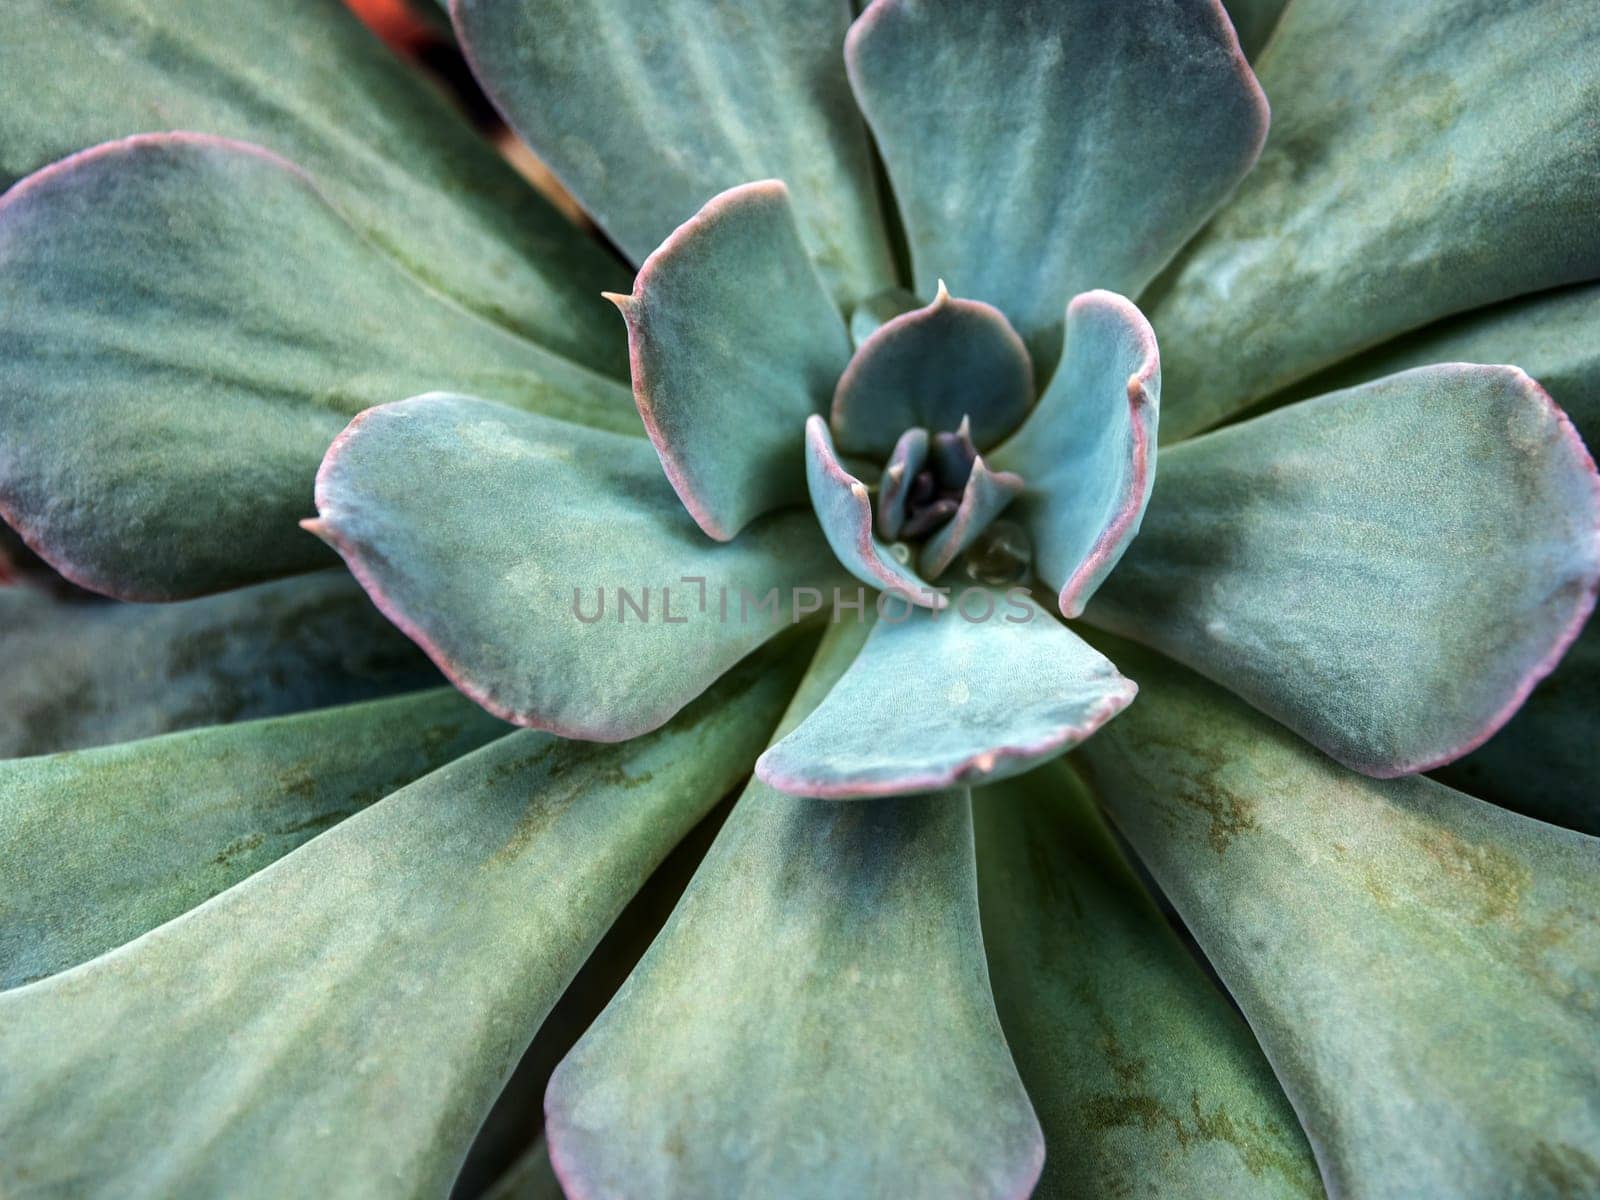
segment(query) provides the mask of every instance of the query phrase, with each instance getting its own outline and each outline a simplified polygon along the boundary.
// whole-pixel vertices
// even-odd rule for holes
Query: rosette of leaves
[[[1600,10],[1585,2],[1302,0],[1236,6],[1253,70],[1223,9],[1205,0],[688,4],[457,0],[454,28],[486,91],[633,268],[565,222],[337,5],[291,0],[266,15],[235,0],[19,0],[0,61],[0,512],[22,541],[5,552],[5,763],[0,766],[0,1189],[8,1195],[435,1195],[445,1192],[534,1035],[560,1042],[538,1141],[494,1188],[499,1195],[647,1196],[1600,1195],[1600,877],[1590,612],[1600,571],[1599,484],[1580,435],[1600,422]],[[688,832],[741,784],[743,791],[639,965],[604,934]],[[653,589],[655,617],[582,619],[581,598]],[[777,594],[780,620],[728,616],[721,598]],[[540,1128],[539,1107],[508,1094],[491,1127]],[[839,591],[862,607],[804,622],[800,598]],[[456,685],[446,689],[368,599]]]

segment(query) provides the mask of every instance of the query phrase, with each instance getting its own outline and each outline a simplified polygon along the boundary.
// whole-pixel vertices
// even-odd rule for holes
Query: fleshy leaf
[[[841,1196],[1006,1197],[1026,1196],[1038,1174],[1044,1145],[995,1017],[979,929],[969,800],[965,792],[845,805],[788,797],[751,782],[662,932],[616,997],[558,1068],[545,1099],[552,1160],[569,1194],[583,1196],[836,1198]],[[792,727],[818,701],[860,645],[860,626],[834,625],[784,724]]]
[[[1035,568],[1040,578],[1059,591],[1058,604],[1063,615],[1075,619],[1121,558],[1138,532],[1156,475],[1156,438],[1161,392],[1160,358],[1150,325],[1131,302],[1110,292],[1095,291],[1077,295],[1067,307],[1065,347],[1060,365],[1026,425],[993,456],[997,466],[1020,474],[1028,487],[1012,513],[1030,529],[1036,548]]]
[[[899,537],[905,524],[907,504],[913,482],[928,460],[930,441],[926,429],[913,428],[905,431],[896,443],[879,484],[878,501],[875,512],[875,528],[881,538],[892,541]]]
[[[1347,772],[1227,694],[1148,652],[1107,644],[1144,684],[1141,701],[1078,752],[1097,794],[1181,914],[1251,1024],[1308,1131],[1331,1195],[1400,1200],[1422,1195],[1494,1200],[1509,1196],[1590,1195],[1600,1186],[1600,1064],[1596,1039],[1600,970],[1600,841],[1495,808],[1421,777],[1379,782]]]
[[[600,289],[622,287],[626,277],[614,258],[574,228],[527,184],[429,81],[399,62],[340,4],[317,0],[274,0],[270,22],[252,0],[8,0],[6,37],[0,41],[0,108],[7,116],[0,142],[0,189],[71,152],[136,133],[181,129],[257,143],[305,167],[364,237],[384,249],[427,284],[477,312],[591,368],[625,379],[626,362]],[[229,296],[228,312],[255,292],[246,286]]]
[[[1513,719],[1481,748],[1437,772],[1441,781],[1505,807],[1592,834],[1600,834],[1600,732],[1600,625],[1591,620],[1552,674],[1539,684]],[[1583,285],[1520,299],[1447,321],[1387,345],[1314,380],[1330,387],[1347,386],[1416,366],[1443,361],[1515,362],[1547,389],[1591,448],[1600,443],[1600,285]]]
[[[1445,0],[1397,5],[1388,0],[1293,0],[1256,65],[1274,108],[1273,134],[1258,166],[1194,244],[1148,311],[1160,335],[1173,405],[1163,422],[1165,439],[1189,436],[1345,356],[1441,317],[1525,293],[1600,276],[1600,141],[1593,134],[1593,114],[1600,109],[1600,73],[1593,66],[1600,25],[1600,5],[1581,3],[1504,4],[1499,0]]]
[[[0,989],[59,972],[131,940],[223,891],[339,821],[422,775],[508,732],[506,727],[451,689],[441,689],[410,696],[280,718],[214,727],[93,750],[0,762],[0,853],[7,865],[0,888]]]
[[[1268,109],[1219,3],[1209,0],[1089,0],[1079,3],[1032,0],[999,6],[962,0],[874,0],[852,29],[845,50],[852,85],[877,139],[907,230],[917,289],[927,295],[941,276],[957,294],[993,303],[1010,319],[1043,367],[1052,365],[1059,349],[1061,307],[1075,294],[1096,286],[1136,295],[1212,212],[1255,161],[1266,132]]]
[[[627,321],[637,406],[669,479],[688,510],[709,536],[728,541],[755,517],[792,503],[804,503],[806,490],[799,434],[806,417],[822,410],[852,351],[842,320],[805,256],[786,186],[777,180],[745,184],[716,196],[645,260],[629,297],[613,297]]]
[[[683,510],[646,440],[580,427],[470,397],[431,394],[370,409],[356,419],[330,450],[316,483],[319,518],[309,526],[337,548],[379,607],[467,694],[501,718],[570,736],[610,742],[631,738],[662,724],[738,660],[803,615],[797,588],[819,589],[842,578],[808,510],[798,509],[768,517],[730,544],[711,543]]]
[[[667,851],[742,775],[797,679],[799,662],[767,654],[744,666],[672,727],[617,747],[569,742],[531,731],[516,732],[382,800],[188,914],[78,968],[0,995],[0,1115],[0,1188],[114,1197],[130,1195],[436,1197],[445,1193],[482,1118],[529,1040],[612,919]]]
[[[840,56],[850,13],[839,0],[752,0],[719,8],[685,0],[451,0],[455,24],[475,74],[503,114],[632,261],[638,262],[714,195],[746,181],[781,177],[793,189],[804,242],[835,297],[843,302],[882,290],[893,278],[865,129],[852,103]]]
[[[1009,472],[991,470],[981,457],[976,457],[957,509],[948,522],[932,535],[925,544],[919,560],[919,572],[926,579],[938,579],[1009,504],[1024,492],[1024,482],[1021,477]]]
[[[58,600],[24,586],[0,592],[0,739],[0,758],[48,753],[138,739],[203,725],[279,715],[434,685],[441,681],[432,664],[374,608],[358,584],[340,568],[172,605],[130,605]]]
[[[1056,763],[973,795],[983,934],[1001,1021],[1045,1133],[1048,1151],[1036,1198],[1154,1196],[1202,1200],[1323,1196],[1316,1164],[1293,1111],[1254,1039],[1228,1002],[1206,978],[1131,872],[1072,773]]]
[[[1431,769],[1476,747],[1502,725],[1561,656],[1592,609],[1600,570],[1600,478],[1570,423],[1536,384],[1515,368],[1452,364],[1414,370],[1273,412],[1168,450],[1141,537],[1086,613],[1088,621],[1150,644],[1223,684],[1351,768],[1383,778]]]
[[[972,438],[981,449],[991,446],[1020,424],[1034,400],[1034,378],[1027,350],[1004,316],[993,306],[976,301],[952,298],[941,280],[933,302],[887,320],[862,342],[837,384],[831,407],[831,428],[840,446],[847,452],[881,459],[892,452],[901,433],[913,426],[948,432],[969,418]]]
[[[834,799],[910,794],[1004,778],[1060,754],[1085,739],[1130,703],[1138,689],[1115,666],[1016,588],[1007,593],[976,587],[963,590],[949,610],[939,614],[915,607],[902,619],[879,618],[859,656],[812,714],[759,758],[755,773],[766,784],[789,794]]]
[[[326,565],[332,556],[295,526],[309,512],[310,487],[324,450],[349,417],[367,406],[435,387],[461,385],[565,418],[637,429],[627,391],[445,301],[361,236],[298,168],[258,148],[190,134],[143,136],[94,148],[31,175],[0,198],[0,425],[0,514],[56,569],[77,584],[126,599],[172,600]]]
[[[895,558],[873,533],[874,518],[867,488],[840,464],[826,421],[818,414],[806,419],[805,436],[807,481],[815,516],[839,563],[853,576],[877,588],[895,593],[897,603],[921,605],[937,610],[944,607],[948,600],[934,591],[908,567]]]

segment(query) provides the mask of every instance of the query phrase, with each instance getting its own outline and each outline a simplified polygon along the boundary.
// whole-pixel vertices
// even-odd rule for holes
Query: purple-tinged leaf
[[[0,112],[7,114],[0,142],[0,189],[73,151],[146,131],[189,130],[258,144],[306,168],[359,233],[451,300],[572,360],[617,378],[626,378],[625,355],[600,290],[624,286],[626,275],[613,257],[530,187],[440,89],[386,49],[342,4],[323,0],[273,0],[269,21],[255,0],[6,0],[6,35],[0,39]],[[231,312],[254,293],[242,287],[222,306]]]
[[[1516,368],[1451,363],[1412,371],[1288,407],[1167,450],[1141,536],[1085,614],[1089,621],[1146,642],[1230,688],[1349,767],[1381,778],[1428,770],[1469,752],[1496,731],[1559,660],[1594,605],[1600,570],[1600,477],[1569,421],[1538,385]]]
[[[1193,245],[1147,309],[1162,341],[1172,405],[1163,426],[1167,441],[1189,436],[1354,353],[1450,314],[1600,275],[1600,140],[1593,125],[1600,108],[1600,4],[1579,0],[1508,4],[1501,0],[1292,0],[1256,65],[1275,107],[1273,132],[1259,164]]]
[[[1064,752],[1090,736],[1131,702],[1138,689],[1109,661],[1016,588],[1006,593],[976,586],[958,594],[943,613],[914,608],[903,620],[880,618],[846,673],[808,717],[761,756],[756,776],[771,787],[793,795],[839,799],[911,794],[1005,778]]]
[[[839,563],[853,576],[881,590],[895,593],[895,603],[922,605],[936,610],[945,607],[946,599],[936,593],[913,570],[895,558],[874,534],[871,498],[866,486],[840,464],[825,419],[814,414],[805,423],[805,443],[807,480],[814,514]]]
[[[1019,425],[1034,400],[1034,378],[1026,347],[997,308],[981,302],[952,298],[941,280],[933,302],[888,319],[860,344],[832,394],[831,432],[845,452],[879,459],[891,453],[902,432],[918,426],[938,432],[954,430],[966,417],[971,423],[971,437],[980,448],[989,448]]]
[[[836,299],[848,303],[879,291],[894,279],[866,132],[850,96],[840,54],[851,10],[843,0],[752,0],[709,6],[699,0],[452,0],[451,9],[460,40],[478,79],[507,119],[631,260],[638,262],[715,194],[753,179],[782,178],[793,189],[804,242]]]
[[[919,560],[919,572],[924,579],[937,580],[955,561],[1024,490],[1024,480],[1012,472],[991,470],[980,456],[974,460],[956,512],[924,544]]]
[[[876,528],[880,537],[891,542],[898,539],[905,524],[907,504],[914,481],[927,463],[930,445],[927,431],[919,428],[907,429],[896,443],[880,482],[876,513]]]
[[[457,385],[556,416],[628,431],[639,427],[626,389],[468,312],[441,296],[351,225],[303,171],[259,147],[194,134],[159,134],[94,147],[28,176],[0,199],[0,516],[72,583],[128,600],[178,600],[331,564],[333,557],[295,524],[309,514],[312,480],[325,449],[349,418],[365,407],[433,388]]]
[[[642,265],[630,297],[612,296],[627,322],[636,403],[668,477],[689,512],[709,536],[726,541],[761,514],[806,499],[801,433],[806,417],[823,410],[852,349],[840,316],[804,254],[787,188],[779,180],[743,184],[717,196],[669,236]]]
[[[805,1200],[879,1196],[1011,1200],[1030,1194],[1045,1153],[1039,1130],[994,1012],[979,926],[970,805],[965,792],[845,805],[787,797],[753,781],[732,812],[668,923],[628,981],[555,1072],[545,1099],[552,1162],[569,1196],[701,1200],[770,1197]],[[817,702],[860,643],[858,626],[833,626],[781,729],[793,725]]]
[[[467,694],[501,718],[572,737],[611,742],[631,738],[658,727],[752,650],[803,616],[798,588],[824,589],[843,579],[808,510],[797,508],[764,519],[732,543],[711,542],[682,509],[646,440],[571,425],[478,399],[438,393],[369,409],[332,446],[317,479],[315,532],[337,548],[379,607]]]
[[[852,85],[877,139],[907,230],[917,289],[927,295],[940,277],[958,294],[990,302],[1009,317],[1043,368],[1053,364],[1059,350],[1061,309],[1072,295],[1099,286],[1134,295],[1151,281],[1253,165],[1267,131],[1267,105],[1217,0],[1028,0],[998,5],[959,0],[874,0],[852,28],[845,51]]]
[[[1027,489],[1012,513],[1030,529],[1036,548],[1035,568],[1040,578],[1059,591],[1059,608],[1067,618],[1076,618],[1137,535],[1156,475],[1156,436],[1161,388],[1160,361],[1153,332],[1137,307],[1114,293],[1096,291],[1077,295],[1067,307],[1064,355],[1043,397],[1021,430],[993,455],[996,465],[1022,475]]]

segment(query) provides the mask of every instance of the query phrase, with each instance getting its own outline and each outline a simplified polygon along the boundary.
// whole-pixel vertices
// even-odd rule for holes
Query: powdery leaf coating
[[[874,0],[853,26],[845,48],[851,83],[877,139],[906,228],[918,292],[927,295],[942,277],[956,294],[992,303],[1011,320],[1042,367],[1052,365],[1060,348],[1060,310],[1070,296],[1096,286],[1136,295],[1188,240],[1256,161],[1269,122],[1266,102],[1241,54],[1229,20],[1217,0],[1022,0],[997,6],[961,0]]]
[[[894,278],[865,128],[851,100],[840,53],[852,9],[846,0],[752,0],[710,6],[698,0],[452,0],[451,9],[460,41],[478,80],[510,123],[632,261],[638,262],[714,195],[749,180],[780,178],[793,189],[804,242],[837,301],[847,303],[877,292]]]
[[[1074,756],[1089,772],[1093,790],[1173,903],[1246,1016],[1304,1124],[1331,1195],[1407,1200],[1420,1194],[1495,1200],[1509,1196],[1590,1195],[1600,1186],[1600,1054],[1596,1035],[1600,972],[1600,841],[1493,807],[1422,777],[1379,782],[1348,772],[1233,697],[1152,653],[1109,641],[1105,647],[1140,676],[1142,699]]]
[[[351,416],[372,404],[446,385],[464,386],[561,417],[625,429],[638,428],[626,390],[448,302],[352,227],[302,171],[261,148],[200,135],[159,133],[95,147],[30,175],[0,200],[0,516],[73,583],[125,599],[173,601],[330,564],[330,554],[295,526],[308,513],[311,483],[325,448]]]
[[[1036,1197],[1160,1196],[1178,1200],[1322,1200],[1322,1186],[1304,1133],[1249,1029],[1185,948],[1136,878],[1065,761],[973,793],[983,933],[1001,1021],[1045,1133],[1048,1152]]]
[[[1171,441],[1212,426],[1275,391],[1362,349],[1441,317],[1537,290],[1600,276],[1600,144],[1592,125],[1600,104],[1600,4],[1566,0],[1509,5],[1501,0],[1445,0],[1400,4],[1387,0],[1293,0],[1256,65],[1274,108],[1272,136],[1258,164],[1146,308],[1161,339],[1172,400],[1163,435]]]
[[[1025,346],[1001,313],[989,304],[951,297],[941,281],[934,301],[886,320],[862,342],[837,382],[832,401],[830,423],[835,438],[846,452],[880,459],[892,453],[901,434],[914,426],[940,432],[955,430],[965,418],[971,422],[971,437],[981,449],[992,445],[1018,426],[1034,401],[1033,371]]]
[[[1156,433],[1160,410],[1161,368],[1155,337],[1143,315],[1129,300],[1110,292],[1094,291],[1076,296],[1067,307],[1065,350],[1050,384],[1023,428],[992,456],[996,465],[1020,475],[1027,485],[1011,514],[1029,527],[1036,549],[1035,568],[1042,581],[1059,590],[1058,603],[1063,616],[1076,618],[1137,536],[1156,475]]]
[[[218,726],[91,750],[0,762],[0,840],[7,866],[0,888],[0,989],[42,978],[111,950],[201,904],[382,796],[508,732],[509,728],[449,688],[266,720]]]
[[[1503,724],[1566,650],[1593,607],[1600,570],[1600,477],[1570,423],[1539,386],[1515,368],[1452,364],[1419,369],[1289,407],[1168,450],[1141,536],[1085,614],[1088,621],[1150,644],[1223,684],[1349,767],[1381,778],[1430,769],[1474,749]]]
[[[810,1200],[906,1194],[938,1200],[1025,1197],[1038,1175],[1045,1147],[994,1013],[978,920],[969,799],[965,792],[845,805],[788,797],[751,782],[666,925],[632,976],[555,1072],[546,1095],[547,1129],[554,1165],[570,1198],[727,1198],[768,1195]],[[819,700],[857,650],[863,630],[849,623],[832,627],[781,728],[792,727]]]
[[[743,184],[717,196],[669,236],[643,263],[630,296],[612,296],[627,322],[635,401],[667,476],[690,513],[709,536],[726,541],[761,514],[805,500],[806,486],[799,434],[807,417],[822,410],[852,351],[841,317],[806,258],[787,187],[778,180]]]
[[[794,795],[839,799],[911,794],[1005,778],[1064,752],[1085,739],[1132,701],[1138,689],[1109,661],[1018,590],[1009,593],[970,587],[943,613],[916,608],[898,620],[891,616],[877,620],[860,654],[814,712],[760,757],[756,777],[774,788]]]
[[[203,905],[89,964],[0,995],[1,1188],[101,1195],[436,1197],[446,1192],[490,1105],[553,1004],[642,880],[744,773],[798,679],[800,660],[768,653],[733,674],[676,724],[618,747],[563,741],[531,730],[511,734],[376,803]]]
[[[274,0],[271,21],[263,21],[256,0],[7,0],[7,35],[0,43],[0,110],[7,114],[0,146],[0,188],[82,148],[148,131],[185,130],[258,144],[305,167],[360,233],[429,285],[465,307],[585,366],[625,379],[627,365],[599,289],[623,286],[627,276],[612,254],[577,230],[521,177],[439,89],[426,86],[341,4],[318,0]],[[248,287],[231,295],[236,304],[250,294]]]
[[[752,650],[798,619],[795,587],[825,588],[843,579],[808,510],[796,509],[766,518],[732,543],[710,542],[685,513],[646,440],[579,427],[474,398],[439,394],[384,405],[361,414],[331,447],[315,486],[319,518],[308,525],[337,548],[380,609],[421,646],[459,689],[505,720],[573,737],[619,742],[658,727]],[[625,608],[618,590],[626,591],[635,607]],[[776,604],[759,610],[770,591]]]

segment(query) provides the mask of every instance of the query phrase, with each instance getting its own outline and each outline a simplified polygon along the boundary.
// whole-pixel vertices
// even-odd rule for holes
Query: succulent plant
[[[454,1],[453,31],[489,98],[591,216],[598,234],[570,224],[419,76],[331,0],[279,0],[269,24],[242,0],[13,0],[0,74],[0,518],[0,705],[0,1194],[7,1196],[1362,1196],[1600,1196],[1600,635],[1583,631],[1600,583],[1600,479],[1581,435],[1600,436],[1600,9],[1571,0],[1216,0]]]

